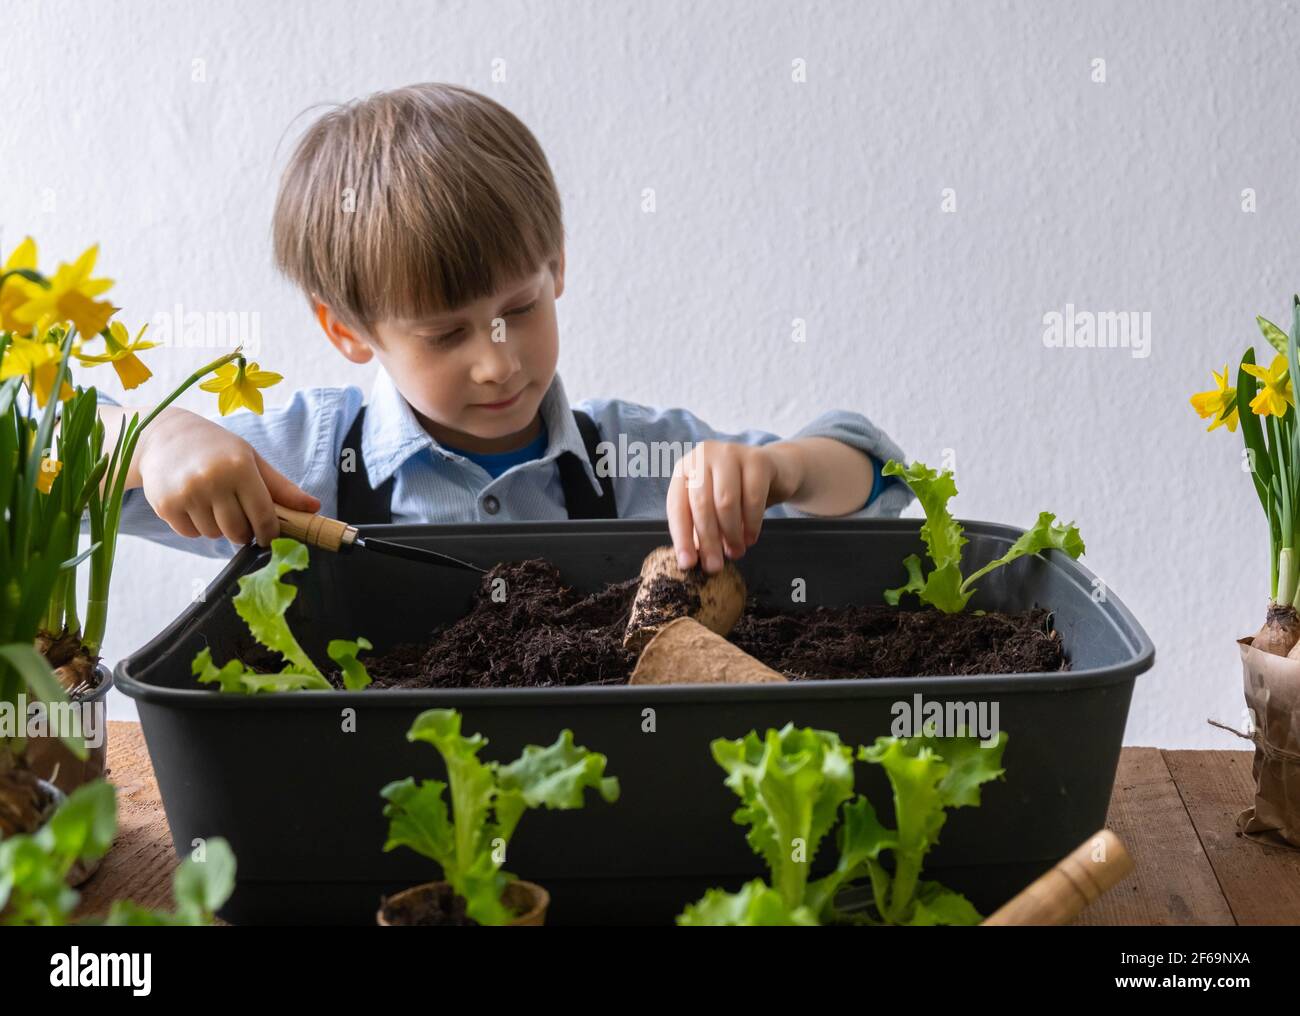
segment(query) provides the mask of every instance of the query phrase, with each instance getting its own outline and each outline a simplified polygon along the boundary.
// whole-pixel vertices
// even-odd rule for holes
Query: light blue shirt
[[[596,465],[589,460],[558,372],[539,406],[549,435],[544,454],[509,467],[497,477],[463,455],[439,443],[427,432],[385,371],[378,371],[362,427],[362,453],[370,485],[376,488],[392,475],[392,522],[397,523],[449,523],[566,520],[567,514],[556,458],[572,450],[583,463],[594,492],[600,494],[597,466],[612,474],[619,518],[664,518],[672,463],[704,439],[760,445],[782,440],[778,435],[755,429],[734,433],[720,432],[683,408],[661,409],[615,399],[590,399],[576,404],[596,422],[602,439]],[[250,443],[269,464],[321,501],[320,514],[336,516],[337,479],[346,433],[366,398],[359,386],[314,388],[296,391],[289,403],[258,415],[243,411],[213,420]],[[120,532],[207,556],[230,557],[240,548],[226,539],[181,537],[157,516],[138,487],[124,495]],[[839,410],[826,412],[790,437],[822,436],[837,439],[882,461],[905,459],[901,449],[864,415]],[[896,517],[913,497],[906,486],[892,480],[851,517]],[[764,517],[813,517],[787,504],[768,508]],[[99,401],[118,404],[102,394]]]

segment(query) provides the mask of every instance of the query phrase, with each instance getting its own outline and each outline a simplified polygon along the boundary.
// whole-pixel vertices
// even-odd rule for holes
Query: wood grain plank
[[[137,723],[110,721],[108,725],[107,779],[117,788],[118,834],[113,846],[92,878],[80,888],[81,896],[76,917],[104,916],[115,899],[130,899],[143,906],[172,910],[171,879],[177,864],[157,785],[140,727]]]
[[[1233,923],[1233,916],[1161,752],[1154,748],[1127,748],[1122,751],[1106,824],[1121,840],[1133,858],[1135,871],[1080,915],[1076,925],[1220,925]]]
[[[1165,761],[1175,780],[1204,849],[1238,923],[1257,925],[1300,925],[1300,850],[1262,845],[1238,833],[1235,822],[1237,814],[1252,803],[1254,792],[1251,751],[1164,751]]]

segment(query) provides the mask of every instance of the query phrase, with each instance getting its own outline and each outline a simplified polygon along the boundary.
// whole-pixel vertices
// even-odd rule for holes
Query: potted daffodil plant
[[[1223,427],[1233,433],[1240,427],[1245,447],[1246,464],[1270,527],[1270,597],[1264,624],[1253,638],[1254,648],[1286,657],[1300,641],[1300,508],[1300,440],[1292,381],[1296,360],[1296,330],[1300,325],[1300,297],[1296,297],[1291,335],[1261,316],[1256,322],[1275,353],[1268,367],[1255,363],[1255,350],[1248,347],[1241,358],[1234,378],[1226,364],[1222,372],[1213,372],[1216,388],[1193,395],[1190,402],[1201,418],[1210,420],[1209,432]]]
[[[39,270],[36,244],[28,237],[0,265],[0,505],[5,515],[0,541],[0,839],[35,833],[55,810],[64,793],[103,774],[104,747],[86,748],[80,710],[68,705],[102,701],[112,677],[99,656],[107,625],[110,588],[127,473],[142,433],[163,409],[195,384],[219,394],[222,415],[242,405],[261,412],[260,389],[281,379],[246,362],[238,347],[192,372],[143,418],[134,413],[110,442],[98,413],[98,389],[77,384],[71,369],[111,366],[125,390],[140,388],[153,375],[140,356],[158,345],[114,319],[119,308],[102,298],[113,282],[95,276],[97,246],[48,274]],[[77,579],[80,568],[88,569],[83,599]]]
[[[1250,474],[1269,528],[1270,595],[1263,625],[1254,635],[1238,640],[1250,728],[1241,735],[1255,743],[1254,773],[1257,785],[1254,805],[1238,815],[1238,827],[1247,837],[1271,844],[1300,847],[1300,733],[1293,728],[1293,716],[1300,712],[1300,438],[1293,381],[1297,374],[1297,341],[1300,337],[1300,295],[1293,297],[1290,334],[1262,316],[1255,319],[1271,353],[1268,364],[1257,363],[1254,348],[1246,348],[1233,375],[1229,365],[1213,373],[1215,388],[1191,396],[1192,407],[1209,425],[1208,430],[1241,431],[1244,444],[1244,469]]]

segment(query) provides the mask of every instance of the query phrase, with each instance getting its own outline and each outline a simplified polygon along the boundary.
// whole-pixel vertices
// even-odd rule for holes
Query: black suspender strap
[[[598,495],[594,492],[584,466],[575,453],[566,450],[557,459],[569,519],[612,519],[618,517],[615,500],[612,476],[597,475],[602,492]],[[597,446],[600,440],[599,430],[590,415],[575,409],[573,415],[581,433],[587,456],[594,467],[598,460]]]
[[[338,519],[354,525],[386,524],[392,522],[391,505],[394,477],[390,476],[377,490],[370,486],[362,451],[362,426],[367,408],[363,405],[344,439],[338,473]],[[343,468],[349,461],[352,467],[350,471]]]
[[[370,486],[362,453],[362,427],[366,409],[363,405],[344,439],[338,473],[338,519],[353,525],[386,524],[392,522],[391,505],[394,478],[390,476],[377,490]],[[618,518],[611,476],[598,476],[602,493],[596,495],[582,462],[574,452],[567,451],[558,456],[557,463],[569,519]],[[594,464],[598,461],[597,447],[600,437],[596,424],[588,414],[574,409],[573,414],[582,437],[588,459]]]

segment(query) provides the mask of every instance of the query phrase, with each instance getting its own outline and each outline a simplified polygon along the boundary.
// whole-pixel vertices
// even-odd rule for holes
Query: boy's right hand
[[[267,547],[281,532],[274,505],[315,513],[320,507],[319,499],[303,491],[263,459],[248,442],[206,418],[174,406],[154,420],[142,434],[137,450],[140,478],[145,497],[157,515],[177,533],[187,537],[225,537],[235,544],[246,544],[255,536],[260,546]]]

